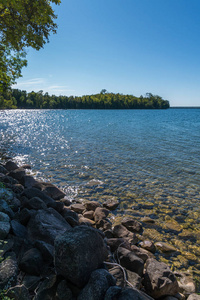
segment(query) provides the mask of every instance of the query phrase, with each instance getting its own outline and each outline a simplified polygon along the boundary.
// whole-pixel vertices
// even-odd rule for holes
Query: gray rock
[[[113,276],[107,271],[104,269],[100,269],[93,271],[90,277],[89,281],[85,287],[83,288],[78,297],[77,300],[84,300],[88,299],[93,300],[104,300],[104,295],[105,297],[106,292],[110,286],[114,286],[115,284],[115,280]]]
[[[17,164],[10,160],[6,162],[5,167],[8,171],[11,171],[16,169],[19,167],[16,165]]]
[[[72,210],[79,214],[80,214],[84,213],[82,212],[85,211],[85,206],[82,204],[78,203],[76,204],[72,204],[71,207]]]
[[[73,297],[72,292],[68,286],[65,280],[62,280],[58,285],[57,287],[56,296],[58,299],[59,300],[73,300]]]
[[[32,210],[26,209],[28,208],[24,208],[20,211],[19,216],[19,220],[21,224],[26,225],[30,219],[31,217],[34,213],[34,211]]]
[[[59,188],[52,184],[47,182],[40,182],[42,188],[41,190],[50,197],[55,200],[59,200],[64,197],[65,197],[65,193],[59,189]]]
[[[2,166],[4,165],[0,165],[0,173],[5,174],[9,171],[7,169]]]
[[[132,252],[122,247],[119,247],[117,252],[117,256],[121,265],[128,270],[129,270],[136,273],[141,276],[143,275],[144,264],[143,260],[138,257]]]
[[[130,272],[132,271],[127,270],[127,278],[128,280],[132,285],[134,287],[137,289],[140,289],[141,287],[142,278],[136,273],[134,272]]]
[[[40,276],[35,276],[26,274],[23,279],[23,282],[22,282],[25,287],[31,292],[33,292],[37,287],[38,286],[41,279],[40,280]]]
[[[186,272],[176,272],[175,275],[177,276],[179,288],[179,292],[180,292],[187,296],[187,295],[192,294],[196,292],[196,286],[194,281],[190,274]]]
[[[106,218],[108,216],[109,212],[110,211],[104,208],[98,207],[95,209],[94,215],[94,219],[96,223],[97,222],[101,220]]]
[[[57,273],[63,276],[79,287],[83,287],[88,281],[92,272],[101,266],[103,262],[107,255],[106,247],[103,240],[98,231],[90,227],[86,226],[78,226],[66,231],[61,235],[56,238],[55,243],[55,266]]]
[[[86,211],[83,215],[83,217],[93,220],[94,218],[94,211],[92,210],[88,211]]]
[[[97,228],[103,231],[110,230],[112,228],[112,224],[110,220],[106,218],[107,219],[102,219],[96,222],[96,228]]]
[[[141,242],[140,241],[139,246],[144,249],[153,253],[157,252],[156,251],[156,248],[153,242],[148,240],[146,240]]]
[[[119,201],[111,199],[110,199],[105,202],[103,204],[104,207],[110,210],[114,210],[118,207],[119,203]]]
[[[91,211],[95,211],[97,207],[100,207],[101,206],[100,203],[99,203],[95,201],[89,201],[83,204],[85,205],[85,206],[88,211],[93,210]]]
[[[29,175],[25,175],[21,180],[21,184],[26,188],[31,188],[36,186],[37,185],[37,181],[31,176]]]
[[[115,278],[116,282],[116,286],[123,287],[127,286],[126,285],[125,278],[124,279],[124,274],[120,266],[114,266],[113,268],[109,270],[109,273]]]
[[[40,273],[43,267],[44,263],[42,257],[42,256],[39,250],[35,248],[32,248],[25,253],[21,260],[19,264],[19,268],[24,272],[31,275],[40,275]]]
[[[110,248],[113,253],[115,251],[119,248],[117,247],[123,246],[123,247],[128,249],[131,250],[131,247],[129,241],[124,238],[110,238],[108,239],[107,240],[107,244]]]
[[[17,274],[18,268],[16,259],[14,256],[6,258],[4,261],[3,260],[0,264],[0,290],[6,290],[11,287],[11,286],[16,285],[17,279]]]
[[[8,235],[10,231],[10,219],[8,215],[2,212],[0,212],[0,239],[2,239],[2,240],[6,238]]]
[[[23,285],[18,285],[16,286],[15,286],[11,288],[6,292],[6,296],[7,296],[13,300],[29,300],[31,299],[27,288]]]
[[[20,181],[23,177],[24,175],[25,177],[25,170],[22,168],[18,168],[9,172],[8,176],[12,177],[18,181]]]
[[[173,252],[177,252],[177,249],[171,245],[167,243],[161,242],[156,242],[155,244],[156,248],[160,250],[161,252],[166,253]]]
[[[66,221],[68,217],[71,217],[78,222],[79,220],[78,214],[75,212],[67,208],[64,208],[62,212],[61,213],[61,214]]]
[[[28,235],[28,233],[26,227],[21,224],[17,221],[16,220],[12,220],[11,223],[11,227],[12,231],[15,236],[20,237],[26,239]]]
[[[11,218],[15,217],[14,216],[14,213],[12,209],[10,207],[5,200],[1,199],[0,202],[0,212],[2,212],[6,214]]]
[[[150,258],[154,258],[154,255],[152,253],[145,249],[137,247],[138,246],[132,245],[131,246],[131,250],[134,254],[140,258],[141,258],[145,263],[147,259]]]
[[[33,216],[31,218],[27,225],[28,232],[30,239],[35,240],[41,240],[45,242],[53,245],[56,237],[67,230],[71,229],[71,226],[66,222],[64,218],[51,208],[46,209],[48,210],[38,210],[36,214]]]
[[[55,205],[55,201],[50,197],[43,192],[36,188],[32,187],[33,188],[29,188],[25,189],[23,193],[22,192],[22,196],[24,196],[28,198],[29,199],[33,198],[34,197],[38,197],[42,200],[44,201],[47,206],[51,206]]]
[[[55,286],[56,280],[56,275],[50,275],[40,284],[36,295],[33,299],[34,300],[48,300],[57,299],[55,298],[56,292],[56,284]]]
[[[46,209],[47,207],[47,206],[43,200],[42,200],[38,197],[34,197],[32,198],[26,202],[24,203],[24,207],[28,208],[29,209],[33,209],[37,210],[42,209]]]
[[[115,287],[110,287],[107,291],[104,300],[154,300],[148,295],[147,295],[141,291],[131,288],[122,288],[114,286]]]
[[[190,295],[189,296],[187,299],[188,300],[200,300],[200,295],[194,293]]]
[[[118,238],[121,238],[131,236],[131,232],[124,226],[120,224],[121,225],[118,225],[114,226],[113,231],[114,236]]]
[[[168,266],[164,263],[159,262],[152,258],[151,258],[146,261],[146,272],[144,276],[144,280],[143,284],[147,293],[154,298],[157,299],[164,296],[170,295],[174,295],[179,292],[178,282],[177,281],[175,276]]]
[[[54,248],[53,246],[49,244],[42,241],[36,241],[35,246],[41,253],[44,260],[44,261],[53,262]]]
[[[135,219],[129,217],[125,217],[122,221],[122,225],[126,227],[129,231],[134,232],[142,232],[142,224],[136,220],[133,220]]]

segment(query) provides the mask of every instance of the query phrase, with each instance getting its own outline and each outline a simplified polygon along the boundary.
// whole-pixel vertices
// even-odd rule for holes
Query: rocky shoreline
[[[196,292],[195,283],[189,272],[174,272],[164,263],[156,260],[155,255],[157,249],[167,252],[175,251],[172,246],[161,241],[154,244],[153,241],[142,239],[143,228],[142,224],[132,217],[125,217],[120,224],[113,226],[109,213],[117,209],[119,202],[110,200],[101,204],[96,201],[71,202],[65,197],[65,193],[52,184],[38,181],[31,176],[27,174],[26,170],[31,168],[28,164],[18,167],[12,160],[8,160],[0,165],[0,296],[0,300],[5,298],[26,300],[30,299],[39,300],[76,300],[113,300],[138,299],[143,300],[158,299],[169,300],[200,299],[200,297]]]

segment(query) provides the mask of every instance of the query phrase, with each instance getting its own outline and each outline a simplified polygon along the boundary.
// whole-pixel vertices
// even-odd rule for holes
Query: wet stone
[[[82,204],[72,204],[71,207],[72,210],[77,213],[82,214],[83,212],[84,210],[85,212],[85,206]]]
[[[163,242],[158,242],[156,243],[155,244],[156,248],[160,250],[160,251],[164,253],[168,252],[166,253],[171,252],[177,252],[177,249],[171,245]]]
[[[139,243],[139,245],[140,247],[153,253],[157,252],[156,251],[156,248],[153,242],[148,240],[145,240]]]

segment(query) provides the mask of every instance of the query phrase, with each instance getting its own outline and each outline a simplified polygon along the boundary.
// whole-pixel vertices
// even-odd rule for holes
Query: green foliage
[[[45,43],[49,41],[49,36],[51,32],[55,33],[57,26],[54,20],[56,17],[50,3],[60,4],[61,0],[50,0],[52,1],[44,0],[1,0],[0,7],[0,92],[4,91],[15,82],[16,78],[21,77],[21,70],[23,66],[26,66],[27,62],[25,58],[27,46],[38,50],[43,47]]]
[[[2,290],[1,292],[0,290],[0,300],[12,300],[14,299],[7,296],[6,295],[7,290],[6,292],[6,290]]]
[[[144,98],[143,96],[137,97],[132,95],[128,95],[109,93],[105,90],[102,90],[99,94],[91,95],[85,95],[81,97],[68,96],[59,96],[51,95],[51,96],[47,93],[43,94],[43,91],[26,93],[26,91],[22,91],[17,89],[12,89],[14,90],[6,91],[0,98],[0,108],[10,108],[41,109],[164,109],[169,108],[169,101],[161,99],[162,97],[148,93]]]

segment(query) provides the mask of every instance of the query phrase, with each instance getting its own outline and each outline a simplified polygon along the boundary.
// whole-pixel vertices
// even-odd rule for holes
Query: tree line
[[[0,108],[3,109],[70,109],[165,109],[170,108],[169,101],[161,99],[162,97],[148,93],[144,96],[137,97],[132,95],[125,95],[118,93],[109,93],[104,90],[97,94],[88,95],[80,96],[61,96],[49,95],[47,92],[43,94],[43,91],[35,92],[33,91],[29,93],[23,90],[16,89],[12,89],[0,94]]]

